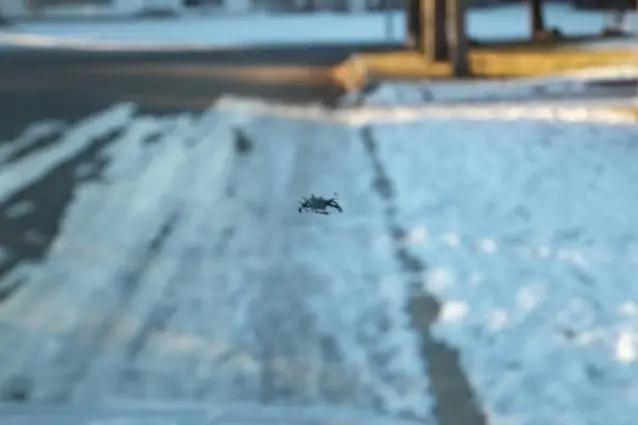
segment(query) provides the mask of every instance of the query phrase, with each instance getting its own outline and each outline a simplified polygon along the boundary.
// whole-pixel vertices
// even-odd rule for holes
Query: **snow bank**
[[[230,110],[239,109],[258,115],[294,119],[303,119],[328,123],[338,123],[359,126],[378,123],[413,123],[424,119],[447,120],[452,119],[514,121],[519,119],[561,122],[594,122],[624,125],[636,123],[638,118],[629,111],[624,111],[621,107],[636,106],[634,99],[625,100],[597,102],[570,101],[562,102],[512,102],[484,103],[478,102],[449,105],[399,106],[367,106],[330,110],[318,105],[298,105],[268,102],[263,100],[230,96],[225,96],[219,100],[219,107]]]

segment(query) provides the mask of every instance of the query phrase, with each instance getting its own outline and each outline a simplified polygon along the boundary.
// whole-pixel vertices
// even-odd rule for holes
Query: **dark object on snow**
[[[0,401],[5,402],[28,402],[32,391],[32,385],[31,381],[23,377],[12,377],[5,382],[0,389]]]
[[[318,197],[313,194],[308,198],[304,198],[299,202],[299,206],[298,211],[300,213],[305,211],[309,211],[318,214],[326,215],[330,215],[330,210],[327,208],[332,208],[336,210],[340,213],[344,212],[341,207],[335,199],[336,198],[328,198]]]
[[[5,27],[10,25],[9,21],[2,15],[0,13],[0,27]]]
[[[240,155],[245,155],[249,154],[252,149],[252,143],[250,139],[244,132],[240,130],[235,130],[235,142],[234,144],[235,152]]]

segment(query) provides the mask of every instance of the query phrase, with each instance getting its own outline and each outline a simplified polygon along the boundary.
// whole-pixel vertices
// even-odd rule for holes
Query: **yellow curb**
[[[151,66],[147,67],[138,65],[134,66],[123,65],[117,68],[105,70],[97,68],[88,71],[94,74],[112,74],[134,76],[146,76],[150,75],[187,77],[196,78],[220,78],[230,80],[252,82],[260,84],[278,84],[282,83],[289,84],[318,85],[333,82],[332,73],[330,67],[310,66],[264,66],[260,65],[252,66],[218,65],[180,65],[168,66],[158,69]]]
[[[550,49],[542,48],[519,50],[508,48],[476,48],[469,53],[470,66],[475,77],[490,78],[525,77],[543,76],[586,68],[616,65],[638,65],[638,50],[623,49],[613,50],[586,50],[572,47]],[[344,62],[334,67],[332,73],[334,80],[346,88],[361,86],[366,79],[427,79],[451,77],[451,65],[445,62],[428,62],[419,52],[403,50],[377,53],[363,53],[354,55]]]

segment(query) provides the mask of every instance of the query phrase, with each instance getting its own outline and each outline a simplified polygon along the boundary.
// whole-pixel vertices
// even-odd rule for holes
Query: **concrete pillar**
[[[449,53],[452,67],[453,76],[458,77],[468,76],[470,74],[468,53],[468,42],[466,28],[466,0],[447,0],[446,10],[447,12],[447,37]]]

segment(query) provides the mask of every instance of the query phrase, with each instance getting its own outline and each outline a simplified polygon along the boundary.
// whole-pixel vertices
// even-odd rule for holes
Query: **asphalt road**
[[[360,46],[335,47],[319,46],[314,48],[308,47],[251,49],[211,52],[143,53],[72,52],[68,51],[19,52],[9,51],[0,54],[0,90],[2,130],[0,137],[5,140],[15,135],[30,122],[43,119],[76,120],[116,102],[125,101],[135,102],[148,112],[161,113],[189,110],[203,110],[222,94],[263,97],[296,102],[321,101],[325,103],[333,102],[340,95],[340,89],[325,81],[314,81],[310,78],[298,82],[280,81],[260,83],[253,78],[235,78],[238,69],[254,70],[254,67],[317,68],[324,69],[341,61]],[[217,72],[228,67],[233,67],[231,72]]]

